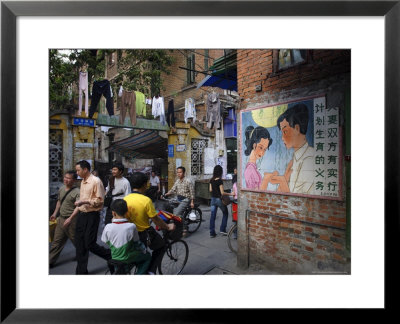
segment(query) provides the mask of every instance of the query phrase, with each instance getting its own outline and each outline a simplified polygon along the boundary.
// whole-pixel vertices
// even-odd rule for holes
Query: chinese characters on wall
[[[339,141],[339,111],[338,107],[326,107],[325,98],[319,98],[314,101],[314,133],[315,165],[315,189],[314,191],[316,195],[326,196],[339,197]]]

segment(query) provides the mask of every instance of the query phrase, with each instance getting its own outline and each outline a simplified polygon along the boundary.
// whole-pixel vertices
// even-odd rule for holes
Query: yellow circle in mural
[[[255,122],[260,126],[266,127],[267,128],[276,126],[278,117],[285,111],[286,111],[288,106],[286,103],[282,105],[273,106],[269,107],[255,110],[252,111],[252,117]]]

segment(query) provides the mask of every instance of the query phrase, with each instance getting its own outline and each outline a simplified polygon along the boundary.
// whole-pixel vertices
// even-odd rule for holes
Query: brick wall
[[[302,197],[279,194],[250,192],[241,189],[239,204],[239,242],[238,265],[245,266],[254,262],[265,264],[269,268],[282,273],[291,273],[308,274],[324,272],[343,272],[350,273],[350,254],[346,242],[347,217],[346,202],[347,197],[345,172],[346,166],[343,152],[342,161],[342,184],[343,200],[334,200]],[[350,90],[350,51],[340,50],[312,50],[309,62],[284,71],[276,72],[274,68],[274,50],[238,50],[238,91],[242,100],[241,109],[246,109],[303,98],[326,93],[327,106],[340,107],[340,125],[343,130],[342,146],[345,153],[345,139],[348,135],[345,128],[345,99]],[[243,152],[240,145],[243,140],[239,131],[239,152]],[[262,91],[256,93],[256,85],[261,85]],[[241,171],[239,166],[239,185]]]

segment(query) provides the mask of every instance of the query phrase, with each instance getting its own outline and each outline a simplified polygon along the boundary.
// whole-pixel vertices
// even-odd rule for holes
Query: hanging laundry
[[[217,125],[217,129],[221,129],[221,124],[222,118],[221,120],[220,104],[219,93],[213,92],[207,95],[207,111],[206,116],[207,126],[209,129],[213,129],[214,123]]]
[[[71,101],[73,97],[73,95],[72,84],[71,84],[67,87],[68,99],[70,101]]]
[[[160,116],[160,122],[162,126],[166,125],[165,117],[164,98],[160,96],[156,97],[153,97],[152,104],[152,114],[154,117],[155,118],[159,116]]]
[[[136,91],[135,90],[136,100],[136,113],[137,115],[146,116],[146,109],[145,96],[143,93]]]
[[[186,124],[188,118],[193,118],[193,123],[196,119],[195,101],[193,98],[189,98],[185,100],[185,105],[184,120]]]
[[[136,126],[136,98],[135,91],[128,91],[123,89],[122,94],[121,101],[120,122],[122,124],[124,124],[125,120],[126,112],[130,113],[129,114],[132,126]]]
[[[89,118],[92,118],[97,108],[100,99],[102,95],[106,98],[106,107],[109,115],[112,116],[114,115],[114,105],[112,97],[112,90],[110,84],[110,82],[106,79],[104,80],[98,81],[94,81],[92,91],[92,96],[91,105],[89,111]]]
[[[152,104],[152,99],[150,98],[146,98],[146,104],[152,105],[150,104]]]
[[[174,107],[174,103],[173,99],[170,99],[168,104],[168,108],[166,117],[167,123],[169,127],[175,127],[175,120]]]
[[[89,95],[88,82],[88,73],[86,72],[80,72],[79,75],[79,101],[78,114],[80,117],[82,110],[82,93],[86,94],[85,95],[85,111],[87,117],[89,115],[88,108],[88,99]]]

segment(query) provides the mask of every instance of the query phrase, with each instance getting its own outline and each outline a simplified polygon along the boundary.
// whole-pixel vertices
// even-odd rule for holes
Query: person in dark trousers
[[[155,171],[153,171],[151,172],[150,181],[150,187],[146,192],[146,196],[147,196],[154,201],[159,197],[161,190],[160,185],[160,181],[158,176],[157,176]]]
[[[233,196],[233,193],[224,192],[222,177],[223,171],[222,167],[219,165],[215,165],[213,172],[213,177],[210,179],[209,190],[211,193],[211,207],[210,230],[210,237],[212,238],[216,237],[215,228],[215,221],[218,208],[220,208],[223,214],[223,216],[220,227],[220,234],[227,235],[226,229],[228,217],[228,211],[227,206],[223,204],[221,199],[222,195]]]
[[[87,265],[88,265],[89,251],[106,260],[111,259],[111,251],[97,244],[97,235],[100,219],[100,212],[103,208],[104,196],[104,188],[101,180],[90,172],[90,165],[87,161],[83,160],[76,163],[76,172],[82,179],[80,190],[80,200],[75,202],[75,206],[79,207],[79,213],[77,217],[75,240],[77,265],[76,270],[76,274],[88,274]]]
[[[139,234],[140,239],[147,247],[148,243],[148,237],[153,238],[151,245],[148,246],[152,251],[152,257],[149,269],[149,274],[155,274],[158,266],[163,256],[165,246],[161,237],[149,223],[150,220],[161,229],[164,230],[171,231],[175,229],[175,224],[172,223],[168,224],[163,221],[155,209],[151,199],[143,194],[146,192],[148,180],[147,176],[143,173],[139,172],[134,172],[131,178],[132,193],[123,199],[127,202],[128,212],[125,217],[131,222],[135,224]]]
[[[124,169],[123,163],[115,162],[112,167],[112,175],[109,180],[108,186],[106,188],[106,195],[112,195],[112,202],[118,199],[122,199],[126,196],[131,193],[131,188],[129,180],[123,177]],[[112,217],[112,213],[111,208],[107,206],[107,209],[104,224],[106,225],[111,223]]]
[[[66,172],[63,180],[64,186],[60,188],[56,207],[50,218],[51,222],[57,219],[57,223],[54,236],[49,253],[49,264],[50,268],[54,267],[56,262],[66,243],[69,238],[75,246],[75,243],[76,215],[78,214],[78,208],[74,206],[75,201],[79,200],[79,195],[80,191],[79,188],[75,187],[76,173],[72,170]]]

